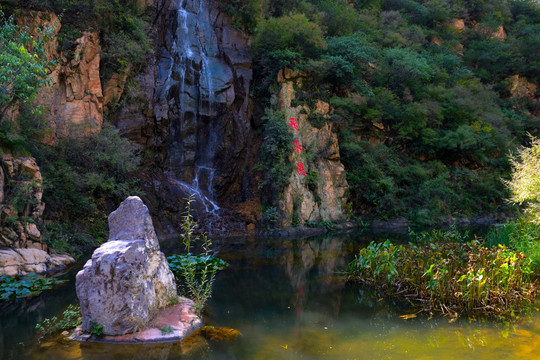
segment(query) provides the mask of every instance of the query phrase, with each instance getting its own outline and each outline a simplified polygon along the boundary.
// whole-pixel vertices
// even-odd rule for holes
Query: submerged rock
[[[128,197],[118,209],[109,215],[110,240],[98,248],[76,277],[76,291],[80,302],[83,319],[82,327],[83,331],[91,331],[93,324],[103,325],[102,333],[106,335],[122,335],[143,329],[148,326],[160,309],[168,305],[177,295],[174,276],[170,270],[164,255],[160,251],[158,241],[148,209],[139,197]]]

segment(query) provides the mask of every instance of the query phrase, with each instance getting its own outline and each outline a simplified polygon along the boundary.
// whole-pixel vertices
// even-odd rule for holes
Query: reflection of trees
[[[13,352],[13,348],[15,348],[20,341],[27,341],[32,338],[32,334],[27,331],[28,326],[33,328],[39,320],[41,314],[45,308],[45,302],[42,295],[33,298],[21,299],[5,302],[0,302],[0,358],[10,358],[9,354]]]

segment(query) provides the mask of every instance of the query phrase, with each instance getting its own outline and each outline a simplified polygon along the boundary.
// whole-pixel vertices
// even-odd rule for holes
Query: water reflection
[[[223,242],[219,247],[219,255],[229,263],[230,267],[220,273],[216,280],[214,293],[205,316],[206,323],[238,329],[243,335],[236,340],[219,342],[206,339],[198,333],[181,343],[144,345],[79,344],[62,338],[42,344],[26,345],[11,351],[5,358],[64,359],[325,359],[539,359],[538,350],[540,343],[540,311],[534,310],[528,321],[507,325],[488,322],[460,320],[450,324],[447,319],[419,314],[417,318],[405,321],[398,316],[412,312],[405,304],[396,302],[366,287],[353,286],[347,283],[343,273],[356,252],[370,241],[371,236],[347,236],[307,239],[247,239]],[[18,310],[18,316],[2,317],[0,337],[5,343],[27,339],[21,333],[31,333],[30,327],[38,321],[32,305]],[[47,298],[37,301],[41,314],[53,312],[56,305]],[[175,251],[176,244],[170,243],[162,247],[170,254]],[[6,329],[4,320],[10,320],[10,328]]]

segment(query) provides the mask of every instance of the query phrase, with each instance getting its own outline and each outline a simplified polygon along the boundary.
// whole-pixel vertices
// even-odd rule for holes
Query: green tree
[[[267,53],[280,49],[288,49],[298,53],[303,56],[312,57],[316,56],[321,50],[326,48],[326,44],[319,26],[311,21],[303,14],[293,14],[277,18],[272,18],[262,22],[260,29],[256,37],[254,46],[256,53],[262,57]]]
[[[0,121],[3,120],[7,112],[17,104],[22,103],[28,103],[33,100],[40,88],[48,83],[47,74],[47,68],[49,64],[44,53],[44,42],[50,38],[53,29],[42,29],[39,34],[38,38],[34,38],[24,29],[19,28],[14,22],[12,17],[5,19],[3,14],[0,10]]]

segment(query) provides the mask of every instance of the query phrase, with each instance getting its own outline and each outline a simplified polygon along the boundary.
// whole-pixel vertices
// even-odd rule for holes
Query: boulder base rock
[[[168,266],[165,256],[159,250],[159,243],[147,208],[139,197],[129,197],[108,217],[111,231],[109,241],[98,248],[76,277],[76,288],[83,317],[82,330],[90,332],[93,324],[104,325],[102,330],[105,335],[122,335],[135,332],[148,326],[161,308],[167,306],[176,296],[176,287],[174,277]]]

